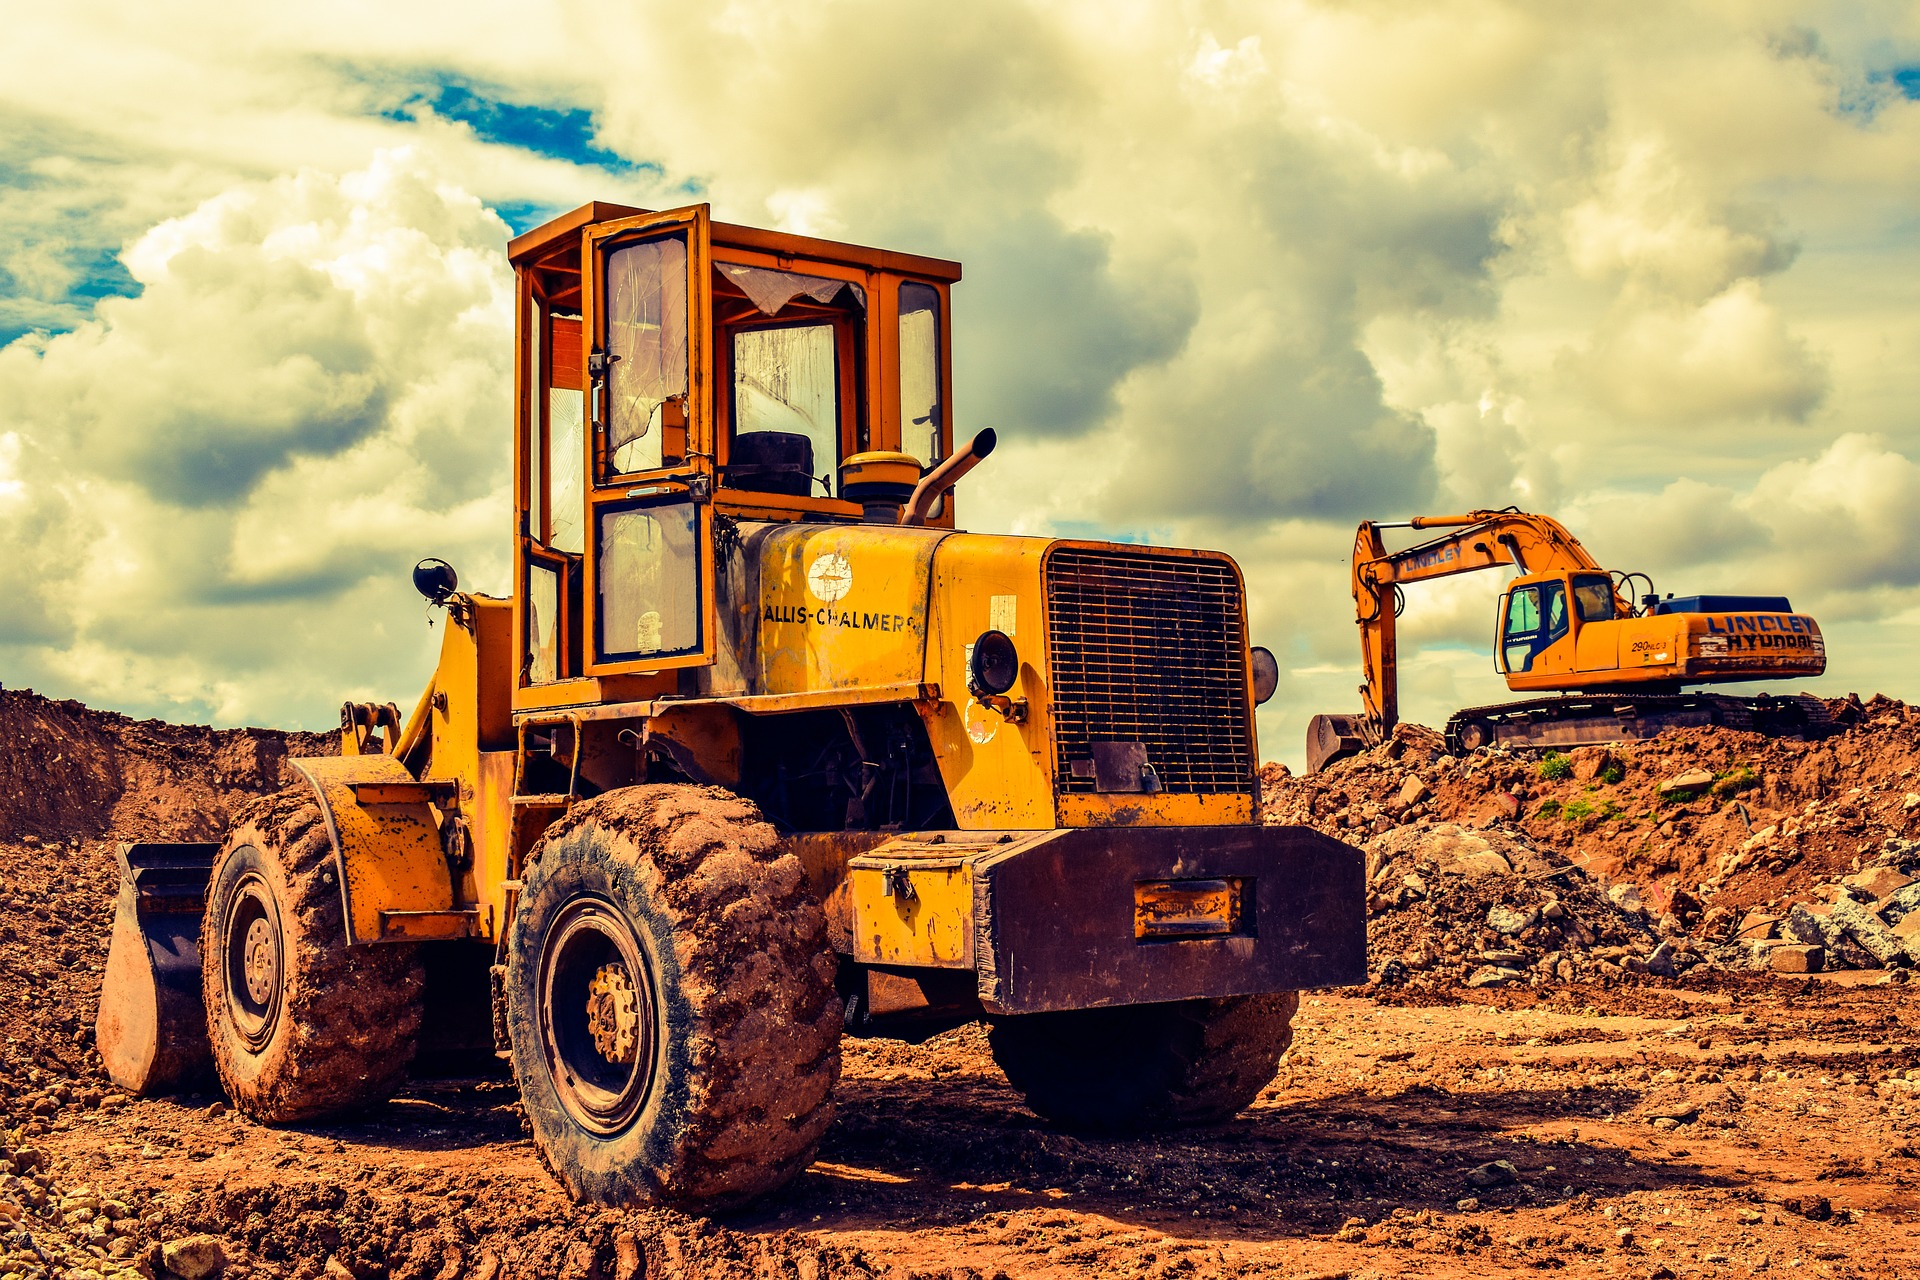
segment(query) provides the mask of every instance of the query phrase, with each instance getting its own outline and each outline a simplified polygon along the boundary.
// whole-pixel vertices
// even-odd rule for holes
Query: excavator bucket
[[[122,875],[96,1027],[96,1043],[112,1081],[135,1096],[185,1090],[211,1076],[211,1055],[202,992],[198,934],[218,843],[127,843],[116,849]]]
[[[1359,715],[1321,714],[1310,718],[1306,736],[1306,761],[1309,772],[1317,772],[1333,762],[1360,753],[1368,746],[1364,731],[1365,718]]]

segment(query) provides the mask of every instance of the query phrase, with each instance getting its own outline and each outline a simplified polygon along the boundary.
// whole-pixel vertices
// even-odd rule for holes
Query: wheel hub
[[[272,926],[265,916],[255,918],[249,925],[244,941],[244,971],[248,994],[256,1004],[264,1005],[269,1002],[278,984],[278,947]]]
[[[573,1121],[591,1133],[610,1134],[626,1128],[642,1110],[651,1091],[658,1038],[651,967],[634,926],[616,905],[598,897],[582,896],[561,909],[538,947],[538,1012],[543,1055],[558,1098]]]
[[[590,983],[587,1003],[588,1025],[595,1047],[608,1062],[623,1065],[633,1062],[639,1034],[639,1018],[632,979],[625,965],[616,961],[600,966]]]
[[[284,973],[283,944],[273,890],[257,872],[250,872],[240,878],[224,899],[224,953],[220,958],[224,973],[227,1011],[233,1025],[250,1049],[260,1052],[272,1037],[280,1011]]]

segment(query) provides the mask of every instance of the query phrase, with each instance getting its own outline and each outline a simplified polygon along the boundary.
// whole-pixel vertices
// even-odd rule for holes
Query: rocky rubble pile
[[[1581,953],[1604,959],[1623,972],[1679,973],[1696,963],[1803,971],[1811,967],[1902,968],[1920,961],[1912,949],[1913,907],[1900,893],[1920,868],[1911,852],[1920,833],[1920,711],[1878,696],[1830,703],[1841,732],[1821,742],[1798,742],[1709,727],[1673,731],[1651,740],[1554,752],[1483,750],[1460,759],[1449,754],[1439,733],[1404,724],[1382,746],[1304,778],[1272,763],[1262,771],[1264,821],[1306,824],[1369,849],[1389,838],[1414,842],[1443,827],[1491,840],[1520,842],[1535,855],[1577,868],[1611,893],[1610,901],[1633,937],[1574,944],[1574,972]],[[1417,971],[1391,949],[1399,933],[1379,899],[1383,886],[1372,881],[1376,974],[1391,960]],[[1479,915],[1419,927],[1499,933]],[[1498,956],[1505,949],[1482,938],[1480,951]],[[1527,909],[1544,909],[1540,893],[1531,891]],[[1455,938],[1465,957],[1471,939]]]
[[[1904,970],[1920,963],[1920,841],[1889,837],[1875,857],[1860,870],[1818,886],[1809,900],[1751,908],[1738,922],[1726,951],[1753,966],[1788,972],[1818,972],[1828,968]]]
[[[1390,830],[1366,844],[1371,975],[1375,982],[1426,989],[1463,985],[1473,988],[1605,980],[1631,972],[1672,976],[1704,959],[1690,947],[1677,918],[1651,919],[1636,893],[1612,894],[1566,858],[1511,831],[1440,823],[1411,825]]]

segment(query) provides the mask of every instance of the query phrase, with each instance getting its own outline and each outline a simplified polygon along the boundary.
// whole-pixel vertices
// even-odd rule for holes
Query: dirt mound
[[[1401,725],[1388,743],[1315,774],[1296,778],[1282,765],[1262,769],[1265,821],[1307,824],[1349,841],[1364,840],[1399,827],[1438,822],[1504,830],[1553,851],[1605,881],[1635,885],[1654,919],[1670,914],[1716,943],[1753,906],[1801,903],[1877,859],[1889,839],[1912,838],[1920,826],[1920,710],[1878,695],[1865,702],[1852,697],[1829,704],[1841,731],[1821,742],[1799,742],[1710,727],[1675,730],[1652,740],[1554,753],[1483,750],[1461,759],[1448,754],[1439,734],[1420,726]]]
[[[16,690],[0,691],[0,966],[0,1112],[32,1124],[76,1106],[97,1105],[103,1086],[90,1040],[119,878],[112,848],[118,839],[218,839],[234,806],[289,781],[285,760],[291,755],[331,754],[332,735],[249,729],[222,730],[142,721]]]
[[[287,757],[335,753],[334,735],[263,729],[219,730],[147,720],[91,709],[78,702],[50,700],[27,690],[0,690],[0,839],[16,839],[25,835],[133,839],[211,839],[223,832],[234,803],[281,786]]]

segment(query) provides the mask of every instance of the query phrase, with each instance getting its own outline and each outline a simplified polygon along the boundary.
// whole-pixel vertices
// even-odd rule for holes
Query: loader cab
[[[731,539],[740,520],[858,522],[864,509],[844,491],[845,467],[860,455],[899,453],[926,469],[951,454],[950,287],[961,275],[952,262],[712,222],[705,205],[660,213],[595,202],[516,238],[508,249],[516,271],[516,710],[696,693],[716,654],[716,543]],[[949,503],[930,523],[952,527]]]
[[[1498,602],[1496,616],[1496,669],[1509,677],[1560,675],[1576,669],[1581,630],[1588,624],[1610,621],[1616,617],[1617,602],[1611,577],[1603,571],[1524,575],[1514,580]]]

